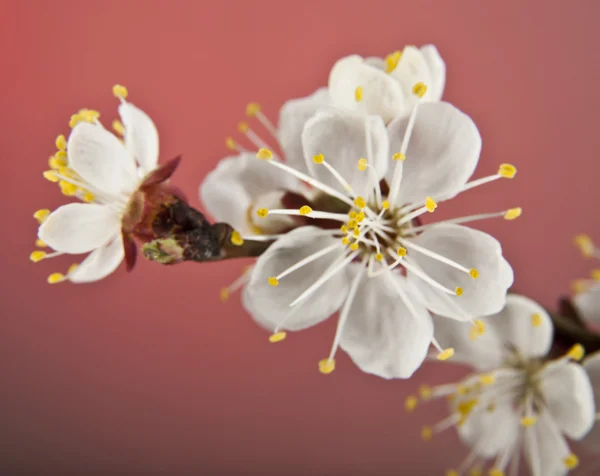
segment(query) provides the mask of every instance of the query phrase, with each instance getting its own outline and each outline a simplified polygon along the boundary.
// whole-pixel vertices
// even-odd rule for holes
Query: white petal
[[[342,272],[336,274],[311,296],[292,308],[288,306],[319,278],[323,275],[326,269],[344,255],[344,247],[341,243],[338,249],[310,263],[281,279],[277,287],[273,287],[268,284],[268,278],[277,275],[306,257],[340,240],[325,236],[315,236],[316,227],[301,227],[290,232],[276,242],[262,255],[258,259],[244,292],[243,303],[254,319],[263,327],[272,330],[286,319],[282,328],[294,331],[310,327],[324,320],[339,309],[348,291],[348,276]]]
[[[159,151],[159,141],[158,132],[155,125],[152,120],[145,112],[128,102],[124,102],[119,107],[119,113],[125,129],[125,145],[140,165],[144,173],[148,173],[155,169],[158,163]]]
[[[593,390],[588,375],[580,364],[569,362],[559,362],[548,365],[542,372],[540,376],[540,388],[549,412],[559,428],[568,436],[573,439],[581,439],[589,432],[595,421],[595,408]]]
[[[564,463],[564,458],[568,456],[570,453],[567,443],[561,435],[557,434],[556,428],[548,412],[543,412],[538,418],[536,423],[524,430],[524,451],[531,470],[532,476],[564,476],[569,472]]]
[[[71,254],[85,253],[102,246],[109,242],[113,236],[120,232],[121,224],[120,216],[106,206],[94,204],[71,203],[60,207],[52,213],[48,217],[40,227],[38,233],[38,237],[54,250]]]
[[[574,303],[579,312],[582,314],[583,318],[597,324],[600,324],[600,285],[596,285],[587,291],[576,295],[574,298]]]
[[[427,196],[450,198],[456,195],[469,179],[476,167],[481,149],[481,138],[477,128],[471,118],[449,103],[442,102],[438,103],[423,103],[418,106],[414,127],[410,139],[404,163],[403,174],[398,200],[398,204],[423,202]],[[391,154],[400,151],[402,142],[408,122],[408,117],[396,119],[388,127]],[[388,174],[388,181],[392,181],[392,176]]]
[[[374,168],[379,179],[385,175],[389,158],[389,153],[387,133],[381,118],[374,116],[368,116],[352,114],[338,109],[321,110],[307,122],[302,135],[302,141],[306,160],[310,174],[328,185],[347,193],[342,185],[324,165],[314,164],[313,159],[314,155],[323,154],[326,160],[350,185],[357,194],[366,197],[373,189],[376,183],[370,171],[360,171],[357,166],[360,159],[365,157]]]
[[[246,153],[238,156],[228,157],[220,161],[216,168],[207,175],[200,187],[200,197],[204,204],[207,211],[212,215],[215,220],[228,223],[241,233],[253,233],[248,214],[252,212],[251,208],[253,204],[261,195],[278,190],[297,190],[299,186],[298,180],[293,176],[284,172],[262,160],[257,159],[255,154]]]
[[[413,46],[408,46],[403,49],[401,57],[395,69],[390,73],[390,77],[394,78],[400,84],[404,94],[406,103],[410,110],[420,101],[429,101],[431,94],[430,87],[432,80],[428,64],[424,56],[419,49]],[[423,83],[427,86],[427,90],[421,99],[412,92],[414,86],[419,83]]]
[[[427,100],[432,101],[438,101],[442,98],[445,85],[446,73],[446,66],[437,49],[433,44],[421,46],[420,51],[423,58],[428,67],[430,75],[430,84],[428,84],[427,96]]]
[[[302,146],[301,137],[302,131],[307,120],[315,114],[317,110],[330,104],[331,100],[327,88],[320,88],[311,95],[303,98],[289,100],[284,104],[280,110],[278,132],[280,142],[287,162],[296,169],[303,172],[307,172]]]
[[[457,287],[463,288],[463,295],[455,296],[444,293],[409,271],[408,276],[411,283],[420,290],[430,311],[440,315],[460,320],[474,319],[497,313],[505,306],[507,289],[514,282],[512,269],[503,257],[500,243],[493,237],[480,231],[463,226],[451,224],[440,224],[426,230],[419,236],[411,240],[422,247],[452,260],[468,269],[474,268],[478,270],[480,276],[475,280],[467,274],[439,261],[409,249],[409,261],[417,264],[428,276],[451,290]]]
[[[583,366],[587,373],[593,388],[596,412],[600,412],[600,352],[596,352],[585,359]],[[587,434],[583,440],[583,443],[587,449],[596,452],[600,452],[600,424],[597,420],[592,430]]]
[[[88,255],[84,261],[69,275],[69,280],[75,283],[87,283],[100,280],[104,278],[115,271],[124,258],[124,251],[121,234],[119,234],[106,246],[98,248]]]
[[[401,298],[395,286],[400,287],[410,299],[410,291],[406,284],[406,278],[391,273],[372,278],[364,279],[354,300],[341,336],[340,346],[362,371],[388,379],[395,378],[409,378],[419,367],[425,358],[433,335],[433,327],[431,318],[425,307],[415,300],[410,301],[417,315],[413,315]]]
[[[67,147],[70,166],[85,180],[102,191],[115,195],[124,192],[132,192],[136,185],[138,178],[134,159],[117,137],[99,125],[87,123],[80,123],[74,127],[69,137]]]
[[[339,107],[379,116],[387,123],[399,115],[403,115],[406,111],[405,98],[400,84],[389,75],[380,69],[364,62],[360,56],[352,55],[338,60],[331,70],[329,78],[329,90],[333,103]],[[362,87],[362,100],[357,103],[355,94],[357,87]]]

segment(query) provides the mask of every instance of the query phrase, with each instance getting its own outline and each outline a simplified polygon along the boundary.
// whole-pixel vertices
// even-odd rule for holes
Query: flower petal
[[[600,412],[600,352],[596,352],[585,359],[583,366],[587,374],[593,389],[594,395],[596,412]],[[600,452],[600,425],[598,418],[590,433],[587,434],[583,440],[585,447],[591,451]]]
[[[80,123],[73,128],[69,138],[67,147],[69,164],[85,181],[103,191],[115,195],[124,192],[131,192],[137,184],[138,177],[134,159],[117,137],[98,124]]]
[[[54,250],[71,254],[85,253],[105,245],[120,231],[121,223],[119,215],[105,205],[72,203],[60,207],[52,213],[48,217],[40,226],[38,233],[39,238]]]
[[[323,154],[325,159],[350,185],[356,194],[367,197],[376,184],[370,171],[360,171],[357,166],[360,159],[365,157],[374,168],[378,178],[382,178],[386,172],[389,159],[389,153],[387,133],[381,117],[358,115],[337,109],[321,110],[307,122],[302,135],[302,141],[307,165],[311,175],[328,185],[346,193],[348,192],[324,165],[314,163],[313,156]]]
[[[431,90],[432,78],[428,64],[424,56],[418,48],[414,46],[408,46],[403,49],[399,62],[396,67],[390,72],[389,76],[395,79],[400,84],[405,96],[405,101],[410,111],[419,102],[431,100]],[[420,82],[426,85],[427,89],[422,98],[412,93],[414,86]]]
[[[573,300],[576,307],[583,317],[585,319],[597,324],[600,324],[600,285],[596,285],[588,290],[575,296]]]
[[[431,78],[426,97],[430,101],[440,101],[443,95],[445,85],[446,73],[446,66],[437,49],[433,44],[421,46],[420,51],[424,61],[429,69],[430,77]]]
[[[152,120],[145,112],[128,102],[124,102],[119,107],[119,113],[125,129],[125,144],[127,148],[137,161],[145,175],[156,168],[158,162],[159,152],[159,140],[157,128]]]
[[[292,302],[321,277],[328,268],[344,256],[345,251],[341,241],[339,248],[304,266],[281,279],[277,287],[273,287],[268,284],[268,278],[276,276],[301,260],[340,240],[329,236],[317,235],[322,231],[314,227],[301,227],[290,232],[270,246],[264,254],[259,257],[244,292],[243,304],[259,325],[271,330],[283,323],[280,328],[294,331],[308,328],[321,322],[338,310],[346,296],[348,289],[347,275],[342,272],[336,274],[307,299],[293,307],[289,306]]]
[[[282,107],[279,114],[278,137],[286,159],[287,163],[303,173],[307,172],[302,146],[301,137],[302,131],[307,120],[315,114],[317,110],[330,104],[331,100],[327,88],[320,88],[311,95],[303,98],[288,100]]]
[[[427,196],[448,199],[459,193],[476,168],[481,150],[481,138],[478,130],[471,118],[449,103],[440,102],[438,103],[421,103],[418,108],[404,163],[403,174],[398,200],[399,204],[424,202]],[[394,120],[388,127],[391,153],[399,152],[409,119],[405,117]],[[392,176],[388,174],[388,181],[392,181]]]
[[[70,281],[76,283],[87,283],[100,280],[104,278],[115,271],[124,258],[124,250],[121,235],[119,234],[107,245],[96,249],[90,253],[82,263],[68,276]]]
[[[458,287],[463,288],[463,294],[459,296],[448,295],[420,278],[413,273],[408,272],[409,281],[421,292],[430,311],[436,314],[464,321],[497,313],[501,311],[506,302],[507,289],[513,282],[513,270],[503,257],[500,243],[493,237],[483,232],[463,226],[451,224],[440,224],[428,229],[411,241],[430,251],[448,258],[469,269],[474,268],[479,271],[479,278],[473,279],[470,275],[416,251],[409,250],[409,262],[416,264],[432,279],[452,290]]]
[[[396,117],[406,112],[405,97],[401,86],[397,81],[380,69],[366,62],[359,55],[351,55],[337,61],[330,72],[329,81],[329,91],[333,104],[340,107],[365,113],[380,116],[386,124]],[[362,87],[362,101],[356,101],[356,87]]]
[[[567,443],[562,435],[558,434],[557,429],[548,412],[543,412],[538,417],[537,422],[524,430],[524,452],[530,468],[532,476],[565,476],[569,471],[565,465],[564,460],[570,453]]]
[[[542,372],[540,376],[540,389],[544,396],[545,402],[549,412],[557,425],[566,435],[573,439],[581,439],[589,432],[595,422],[595,410],[593,390],[588,375],[580,364],[558,360],[548,365]]]
[[[341,335],[340,346],[362,371],[387,379],[396,378],[408,378],[418,369],[425,358],[433,335],[433,326],[430,314],[422,304],[415,300],[411,300],[414,315],[400,296],[398,286],[410,300],[410,293],[404,277],[390,273],[373,278],[366,278],[361,284],[349,313]]]
[[[262,160],[257,159],[254,154],[246,153],[238,156],[228,157],[220,161],[216,168],[206,176],[200,187],[200,197],[209,213],[217,220],[228,223],[241,233],[254,233],[248,214],[253,204],[261,195],[279,190],[298,190],[299,182],[294,176],[286,173]]]

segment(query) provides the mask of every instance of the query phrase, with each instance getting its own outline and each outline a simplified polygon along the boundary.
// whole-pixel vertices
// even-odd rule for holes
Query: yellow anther
[[[323,154],[318,154],[313,156],[313,162],[316,164],[321,164],[323,163],[325,159]]]
[[[279,282],[277,278],[273,276],[269,277],[268,276],[268,281],[269,285],[274,287],[278,286]]]
[[[48,275],[47,282],[50,284],[55,284],[63,281],[67,278],[61,273],[56,272],[58,273],[52,273],[49,277]]]
[[[460,296],[462,295],[464,291],[462,287],[457,287],[456,286],[455,291],[456,296]]]
[[[96,198],[94,194],[88,191],[84,191],[84,195],[82,196],[82,200],[87,203],[92,203],[95,199]]]
[[[427,85],[422,82],[419,82],[414,85],[412,90],[413,94],[414,94],[420,98],[421,98],[426,94],[427,90]]]
[[[366,207],[366,202],[363,197],[358,196],[354,201],[354,204],[361,209]]]
[[[332,373],[335,369],[335,361],[336,360],[327,358],[328,359],[322,359],[318,364],[319,371],[323,374],[328,374]]]
[[[269,336],[269,342],[274,343],[280,342],[284,340],[287,336],[287,332],[281,331],[273,334]]]
[[[505,472],[498,468],[493,468],[489,470],[488,475],[491,476],[505,476]]]
[[[593,280],[599,281],[600,279],[600,269],[593,269],[590,274]]]
[[[225,302],[229,299],[230,293],[229,288],[225,287],[220,290],[219,297],[221,302]]]
[[[450,469],[446,471],[446,476],[460,476],[460,473],[457,471],[453,469]]]
[[[264,218],[269,214],[269,210],[266,208],[259,208],[256,213],[259,217]]]
[[[457,388],[457,393],[462,396],[467,395],[471,390],[469,386],[463,385],[458,385]]]
[[[364,171],[367,169],[368,163],[367,159],[363,158],[360,158],[358,162],[358,170],[363,171]]]
[[[38,247],[42,248],[47,247],[47,244],[40,239],[36,239],[35,244]]]
[[[582,279],[578,279],[573,281],[570,285],[571,288],[573,292],[577,294],[582,293],[587,291],[588,287],[588,283],[586,280]]]
[[[51,210],[47,209],[41,209],[36,211],[33,215],[33,216],[40,224],[44,222],[49,215]]]
[[[588,235],[584,234],[579,235],[575,236],[574,241],[575,245],[580,249],[580,251],[584,257],[591,257],[594,255],[595,249],[592,239]]]
[[[51,182],[56,183],[60,180],[59,179],[56,172],[53,170],[48,170],[42,173],[45,179]]]
[[[358,250],[359,246],[359,244],[355,242],[351,244],[350,247],[351,250],[354,251]]]
[[[257,103],[248,103],[246,107],[246,115],[249,117],[255,117],[260,111],[260,105]]]
[[[428,385],[424,384],[420,385],[418,390],[421,399],[427,399],[431,397],[432,396],[432,392],[431,388]]]
[[[356,221],[359,223],[361,223],[366,217],[365,213],[362,211],[356,215]]]
[[[398,161],[403,161],[406,159],[406,155],[400,152],[397,152],[392,155],[393,160]]]
[[[355,90],[355,100],[358,102],[362,101],[363,97],[363,88],[362,86],[358,86]]]
[[[30,260],[35,263],[36,263],[42,260],[46,257],[47,253],[43,251],[37,250],[33,251],[30,255]]]
[[[348,214],[349,218],[352,220],[356,218],[358,214],[356,211],[350,211]]]
[[[48,161],[49,166],[53,169],[58,169],[67,165],[67,160],[64,158],[58,157],[57,155],[51,156]]]
[[[243,121],[242,121],[238,123],[237,128],[240,133],[247,133],[249,129],[249,127],[247,123]]]
[[[273,154],[271,150],[266,148],[260,148],[257,153],[256,157],[262,160],[270,160],[273,158]]]
[[[78,115],[80,116],[82,121],[90,123],[92,123],[97,119],[100,117],[100,113],[98,111],[94,110],[86,109],[85,108],[78,111]]]
[[[347,233],[348,231],[348,227],[346,225],[342,225],[340,228],[340,229],[343,233]]]
[[[359,228],[355,228],[352,233],[354,237],[358,238],[359,237],[361,233]]]
[[[379,262],[382,262],[383,260],[383,254],[381,253],[377,253],[375,256],[375,260]]]
[[[69,123],[69,127],[73,128],[78,124],[84,120],[83,116],[79,114],[75,114],[71,116]]]
[[[472,331],[478,336],[484,335],[485,331],[485,324],[482,320],[478,319],[473,321]]]
[[[62,180],[58,182],[62,193],[66,196],[73,196],[76,194],[77,190],[77,186],[71,183]]]
[[[79,264],[77,263],[73,263],[68,269],[67,275],[68,274],[70,274],[74,272],[79,266]]]
[[[577,343],[577,344],[573,345],[567,354],[567,357],[575,361],[581,361],[583,358],[585,354],[585,350],[583,346],[581,344]]]
[[[60,151],[64,151],[66,150],[67,142],[65,136],[61,134],[56,139],[55,144],[58,150],[59,149]]]
[[[468,476],[482,476],[483,473],[481,468],[475,467],[473,468],[471,468],[468,473]]]
[[[341,239],[341,240],[344,245],[348,245],[350,243],[350,239],[346,236]]]
[[[511,164],[500,164],[499,168],[497,173],[504,178],[511,179],[515,176],[517,171],[515,166]]]
[[[520,207],[515,207],[517,208],[512,208],[507,210],[504,215],[504,219],[507,220],[513,220],[521,216],[522,212],[522,208]]]
[[[112,127],[113,129],[118,135],[123,136],[125,135],[125,129],[123,125],[120,120],[116,119],[112,121]]]
[[[476,399],[472,399],[459,403],[457,407],[457,411],[461,416],[465,417],[469,415],[478,404],[480,402]]]
[[[357,220],[353,219],[347,222],[348,229],[354,229],[358,224]]]
[[[540,327],[542,324],[542,318],[541,314],[537,313],[535,313],[530,316],[532,325],[534,327]]]
[[[385,69],[386,73],[390,73],[394,71],[394,70],[397,66],[400,60],[402,53],[401,51],[394,51],[386,56],[385,59],[385,63],[386,67]]]
[[[529,427],[534,425],[536,422],[537,421],[535,417],[533,416],[529,416],[527,417],[522,417],[520,421],[521,426],[525,427]]]
[[[239,246],[243,245],[244,241],[240,233],[236,231],[234,231],[231,233],[231,237],[230,239],[231,243],[237,246]]]
[[[227,137],[225,141],[225,144],[228,149],[233,150],[237,150],[237,145],[235,141],[232,137]]]
[[[412,412],[416,408],[418,404],[418,400],[416,396],[411,395],[406,398],[405,403],[405,410],[408,412]]]
[[[402,247],[399,247],[397,251],[398,256],[403,257],[407,255],[407,251],[406,248]]]
[[[479,277],[479,271],[476,269],[475,268],[471,268],[469,271],[469,276],[470,274],[471,278],[476,279]]]
[[[382,203],[382,209],[386,210],[389,209],[390,205],[389,201],[385,200]]]
[[[55,153],[54,157],[55,157],[61,161],[65,161],[65,163],[67,158],[67,154],[66,150],[59,150]]]
[[[571,453],[567,457],[563,459],[563,461],[565,465],[568,469],[572,469],[576,468],[579,464],[579,459],[575,454]]]
[[[484,385],[491,385],[495,383],[496,379],[495,375],[493,374],[482,374],[479,379],[480,383]]]
[[[454,354],[454,349],[452,348],[447,348],[438,354],[437,357],[438,360],[443,361],[450,359]]]
[[[117,84],[113,86],[112,91],[114,96],[121,99],[126,99],[128,95],[128,91],[126,87],[122,85]]]
[[[436,202],[433,198],[428,196],[429,197],[426,197],[425,205],[427,209],[430,213],[434,211],[437,207],[437,203]]]
[[[307,205],[303,205],[299,210],[300,215],[304,216],[309,214],[313,211],[311,207]]]
[[[432,428],[428,426],[424,426],[421,430],[421,438],[425,441],[430,441],[433,437],[433,432]]]

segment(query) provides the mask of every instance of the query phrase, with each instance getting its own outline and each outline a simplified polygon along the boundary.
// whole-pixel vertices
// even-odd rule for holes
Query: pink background
[[[226,153],[224,138],[235,133],[248,101],[258,101],[273,120],[285,99],[307,94],[324,83],[335,59],[350,53],[382,56],[407,44],[435,43],[448,64],[446,98],[472,116],[481,129],[484,147],[477,177],[493,173],[500,162],[512,162],[520,169],[516,179],[483,187],[439,208],[439,216],[494,211],[520,205],[525,212],[517,222],[491,221],[477,225],[500,239],[517,272],[516,287],[551,307],[573,278],[585,275],[593,265],[581,259],[571,243],[573,234],[584,231],[600,240],[600,224],[597,219],[600,136],[598,124],[600,70],[598,60],[600,3],[593,1],[364,1],[137,1],[2,1],[0,28],[1,89],[2,231],[0,359],[0,467],[8,474],[115,474],[432,475],[459,463],[465,452],[450,432],[427,444],[419,440],[419,427],[442,418],[445,409],[434,405],[406,415],[402,401],[421,382],[442,383],[461,372],[427,365],[410,381],[385,381],[359,372],[345,355],[339,354],[337,371],[328,377],[317,373],[317,363],[328,351],[334,331],[334,319],[274,347],[241,308],[238,295],[221,305],[218,289],[236,278],[245,263],[189,264],[168,268],[142,261],[131,276],[122,271],[94,285],[46,285],[47,274],[65,270],[73,260],[58,259],[33,265],[28,259],[37,233],[32,211],[65,203],[57,188],[41,178],[57,134],[66,133],[69,116],[81,107],[98,108],[107,122],[116,116],[117,101],[110,94],[114,82],[129,86],[131,100],[152,115],[161,133],[161,160],[183,153],[184,161],[174,181],[188,193],[194,206],[199,206],[197,188],[203,177]]]

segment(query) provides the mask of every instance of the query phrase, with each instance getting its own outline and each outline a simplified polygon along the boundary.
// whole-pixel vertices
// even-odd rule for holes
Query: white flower
[[[575,281],[573,287],[576,294],[574,298],[573,303],[584,319],[600,326],[600,270],[596,269],[591,272],[592,279],[580,279]],[[600,259],[600,250],[593,243],[591,239],[588,235],[579,235],[575,237],[575,244],[579,247],[582,254],[587,258]]]
[[[446,69],[445,64],[434,45],[426,45],[420,48],[408,46],[401,51],[396,51],[384,58],[363,58],[357,55],[348,56],[337,61],[329,75],[329,90],[334,105],[381,116],[386,124],[396,118],[409,115],[420,98],[424,101],[440,101],[444,90]]]
[[[448,103],[424,103],[415,108],[410,118],[395,120],[386,128],[381,118],[330,108],[318,111],[305,125],[302,137],[306,173],[284,163],[269,149],[261,148],[256,156],[265,164],[296,177],[313,188],[313,194],[300,208],[258,209],[258,217],[286,216],[304,220],[313,219],[314,226],[301,227],[282,235],[244,235],[244,239],[277,239],[257,261],[243,296],[243,303],[259,324],[275,333],[270,338],[274,343],[285,338],[285,330],[300,330],[319,323],[340,309],[339,325],[329,356],[320,362],[321,372],[333,371],[335,352],[340,345],[362,370],[385,378],[408,377],[421,365],[431,342],[441,352],[440,358],[451,357],[452,349],[443,350],[434,339],[430,311],[461,321],[472,322],[475,317],[496,313],[504,307],[507,289],[513,281],[512,269],[502,256],[500,244],[490,235],[458,224],[499,215],[511,220],[520,215],[520,208],[453,219],[426,225],[417,222],[420,216],[434,211],[438,201],[444,201],[464,191],[503,177],[512,178],[517,170],[511,165],[503,164],[496,174],[467,183],[478,161],[482,141],[477,129],[469,117]]]
[[[596,352],[585,359],[583,366],[587,373],[590,381],[592,385],[595,399],[595,403],[596,413],[595,418],[596,422],[593,428],[583,441],[584,445],[587,449],[597,453],[600,452],[600,352]]]
[[[54,252],[35,251],[30,255],[33,262],[59,255],[90,253],[79,266],[73,265],[67,274],[53,273],[48,279],[51,284],[67,280],[77,283],[96,281],[105,277],[114,271],[128,253],[128,265],[132,267],[135,256],[135,245],[131,238],[136,235],[143,208],[144,198],[139,190],[142,185],[147,187],[165,180],[174,170],[177,160],[157,170],[159,146],[158,134],[154,123],[144,112],[125,100],[128,91],[122,86],[115,86],[112,91],[120,100],[119,112],[122,122],[114,121],[113,126],[123,139],[106,130],[99,121],[99,113],[89,110],[82,110],[70,118],[72,130],[67,141],[63,135],[58,137],[56,143],[59,150],[50,160],[51,169],[43,174],[50,182],[58,182],[64,195],[77,197],[87,203],[70,203],[60,207],[52,213],[45,209],[37,211],[34,216],[41,222],[38,233],[38,245],[54,248]]]
[[[551,320],[544,308],[530,299],[519,295],[509,295],[504,309],[496,315],[482,318],[481,322],[485,332],[475,338],[460,323],[435,318],[436,335],[441,343],[456,346],[454,361],[464,362],[478,371],[459,382],[421,390],[422,397],[427,400],[443,397],[450,399],[451,415],[433,427],[425,427],[422,435],[426,440],[439,431],[456,426],[460,436],[473,450],[457,470],[449,470],[448,475],[480,474],[486,460],[494,458],[489,476],[503,476],[508,469],[509,474],[518,474],[519,457],[522,449],[533,476],[562,476],[578,465],[578,458],[570,451],[566,438],[580,440],[589,432],[595,420],[594,397],[590,380],[582,366],[577,363],[583,356],[583,347],[575,345],[564,357],[549,361],[542,360],[552,346],[553,329]],[[407,409],[414,409],[417,399],[410,397],[407,401]]]

